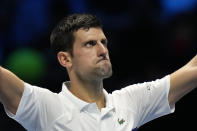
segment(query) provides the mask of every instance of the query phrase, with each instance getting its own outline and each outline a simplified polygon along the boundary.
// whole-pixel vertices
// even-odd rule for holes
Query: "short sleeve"
[[[36,126],[36,124],[35,120],[38,119],[39,113],[38,114],[39,106],[36,95],[35,90],[36,87],[30,85],[26,83],[25,82],[25,86],[23,94],[21,99],[17,110],[16,115],[15,115],[10,112],[5,108],[5,110],[8,116],[13,119],[20,123],[23,127],[29,130],[33,130]]]
[[[32,131],[44,129],[57,117],[58,117],[57,112],[58,111],[53,108],[55,107],[59,108],[58,106],[59,104],[57,94],[54,93],[46,89],[35,86],[25,83],[25,86],[23,94],[17,110],[16,115],[13,114],[6,109],[5,110],[8,116],[15,120],[19,123],[26,129]],[[60,111],[59,114],[61,113]]]
[[[172,109],[170,108],[168,100],[168,96],[170,87],[170,76],[168,75],[164,77],[165,78],[155,80],[155,81],[141,83],[139,84],[135,84],[124,88],[120,90],[121,91],[117,94],[124,96],[126,103],[128,109],[133,111],[134,112],[135,112],[134,118],[135,124],[134,126],[139,128],[142,125],[152,120],[157,118],[171,113],[174,112],[174,108]]]

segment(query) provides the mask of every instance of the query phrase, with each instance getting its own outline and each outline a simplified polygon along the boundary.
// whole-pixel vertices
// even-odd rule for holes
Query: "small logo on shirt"
[[[147,86],[147,90],[149,90],[150,92],[151,88],[151,84],[148,84]]]
[[[126,121],[123,119],[120,120],[118,117],[118,123],[121,125]]]

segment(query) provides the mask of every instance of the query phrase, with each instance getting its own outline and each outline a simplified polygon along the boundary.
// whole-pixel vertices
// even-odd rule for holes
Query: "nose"
[[[108,49],[107,48],[104,44],[100,43],[98,43],[97,46],[97,51],[99,58],[101,56],[102,57],[106,57],[107,53],[108,53]]]

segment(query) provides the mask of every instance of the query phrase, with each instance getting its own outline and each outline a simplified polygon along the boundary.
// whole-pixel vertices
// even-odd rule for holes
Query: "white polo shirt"
[[[18,122],[25,128],[30,131],[130,131],[134,130],[142,125],[147,122],[158,117],[168,114],[174,111],[174,109],[170,109],[168,101],[168,95],[170,84],[170,78],[171,77],[167,76],[159,80],[132,85],[113,92],[109,95],[104,89],[104,93],[106,98],[106,107],[101,109],[101,112],[95,103],[91,103],[91,104],[81,100],[72,94],[68,89],[69,82],[63,83],[62,90],[59,94],[51,92],[49,90],[30,85],[25,82],[25,89],[17,111],[15,115],[11,114],[8,110],[5,109],[8,115],[9,116],[14,119]]]

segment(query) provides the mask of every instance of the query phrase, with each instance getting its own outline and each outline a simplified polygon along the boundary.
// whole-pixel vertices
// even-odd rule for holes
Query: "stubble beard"
[[[108,78],[112,76],[112,71],[113,73],[112,68],[111,64],[108,65],[104,67],[100,67],[96,68],[94,72],[95,72],[95,76],[97,76],[99,78],[104,79]]]
[[[102,81],[104,79],[111,77],[113,73],[112,68],[112,67],[111,63],[109,63],[106,65],[98,66],[94,68],[89,72],[82,72],[79,70],[75,72],[79,79],[85,82],[85,81],[88,82],[95,82]]]
[[[113,70],[112,72],[112,67],[111,63],[107,63],[109,64],[101,66],[95,68],[92,73],[95,77],[95,78],[99,79],[103,79],[101,80],[108,78],[112,76]]]

